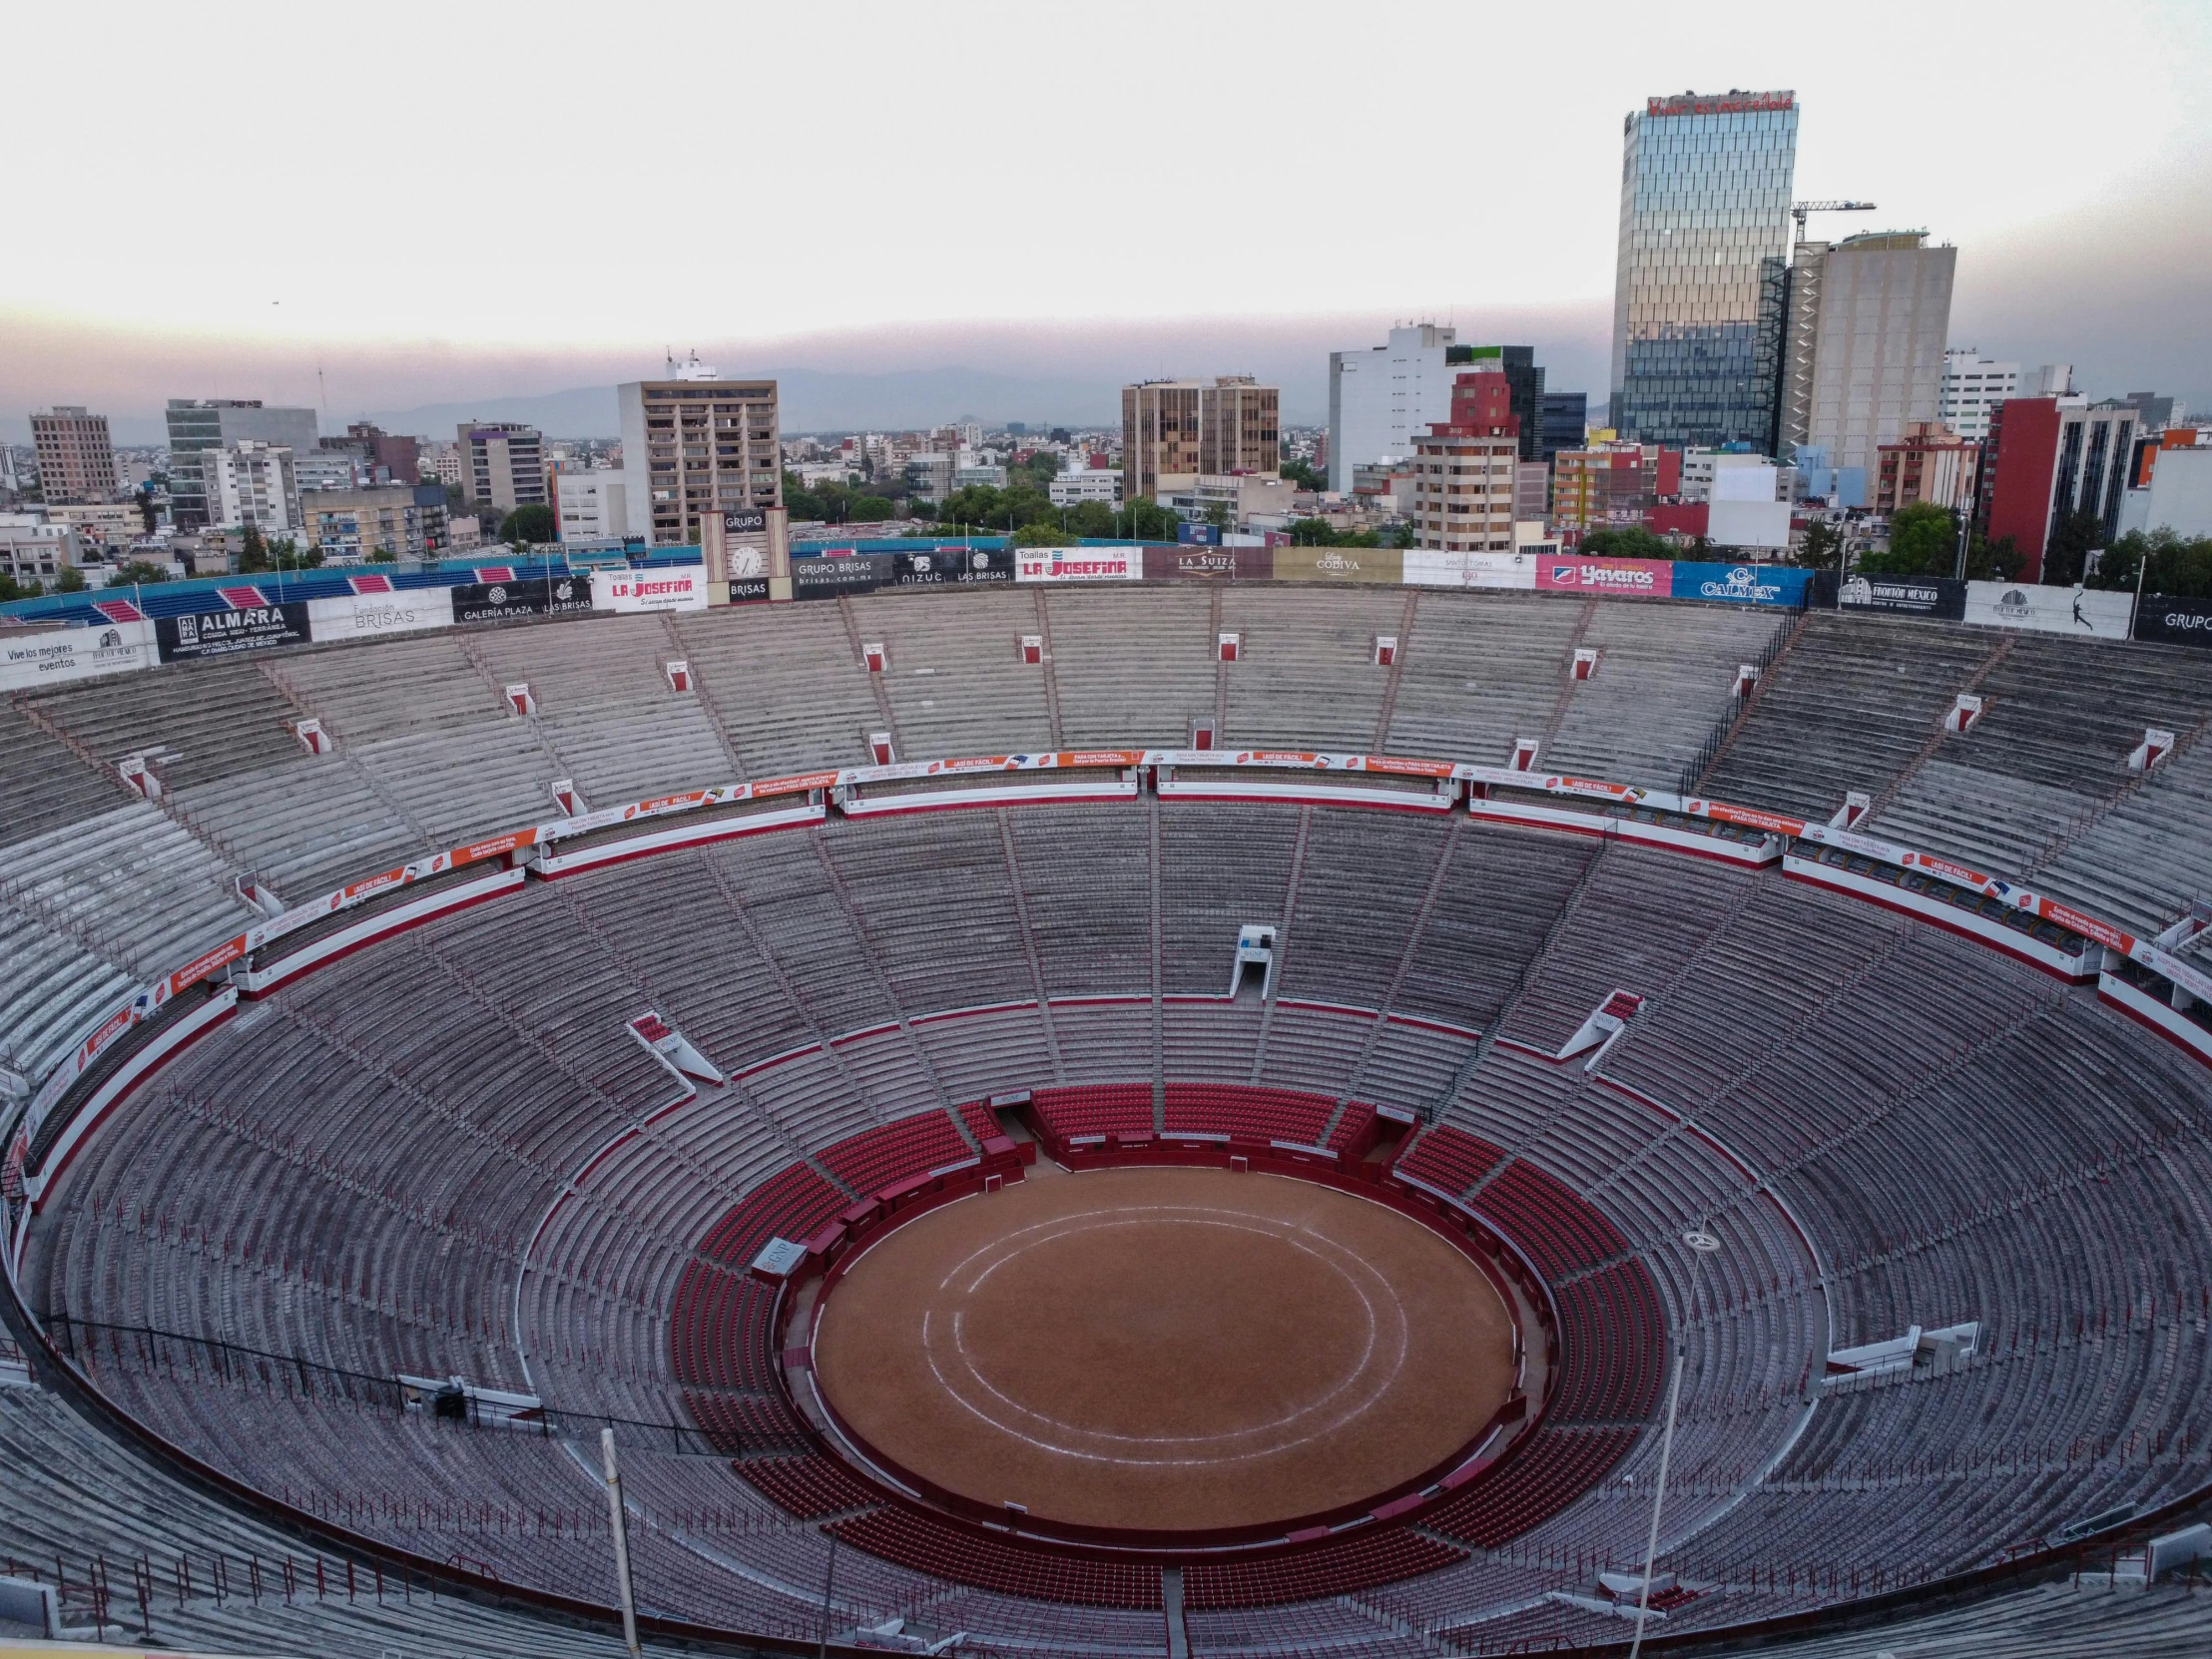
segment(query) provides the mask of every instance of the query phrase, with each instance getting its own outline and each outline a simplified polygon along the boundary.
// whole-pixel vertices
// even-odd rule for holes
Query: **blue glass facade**
[[[1609,421],[1626,436],[1673,446],[1712,446],[1743,441],[1770,453],[1774,431],[1798,117],[1793,93],[1773,92],[1654,99],[1625,122]]]

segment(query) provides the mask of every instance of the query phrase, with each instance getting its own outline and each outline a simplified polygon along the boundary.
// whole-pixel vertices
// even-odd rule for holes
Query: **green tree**
[[[1793,553],[1793,562],[1800,567],[1821,570],[1836,568],[1845,541],[1840,528],[1823,520],[1817,520],[1808,527],[1803,543]]]
[[[1956,566],[1959,526],[1956,512],[1932,502],[1918,502],[1899,509],[1891,518],[1888,548],[1863,553],[1858,568],[1871,574],[1932,578],[1952,576]]]
[[[146,561],[132,561],[119,567],[111,580],[111,585],[153,585],[173,580],[168,566],[159,566]]]
[[[238,571],[243,574],[266,573],[273,568],[268,543],[257,527],[250,525],[243,530],[238,559]]]
[[[87,587],[86,579],[82,571],[76,567],[64,565],[57,575],[54,591],[62,593],[73,593],[85,591]]]
[[[1279,468],[1279,477],[1292,480],[1303,490],[1320,492],[1328,487],[1325,479],[1306,461],[1293,459],[1284,463]]]
[[[2150,532],[2133,531],[2113,542],[2086,583],[2093,587],[2128,590],[2136,589],[2140,570],[2142,592],[2189,598],[2212,598],[2212,537],[2185,538],[2166,526]]]
[[[2048,585],[2070,586],[2082,580],[2087,552],[2103,545],[2105,538],[2101,519],[2094,513],[2077,511],[2064,516],[2055,525],[2045,547],[2041,581]]]
[[[1595,530],[1584,536],[1577,549],[1580,554],[1591,557],[1619,558],[1672,559],[1674,551],[1663,538],[1640,526]]]
[[[2025,562],[2012,536],[1999,537],[1992,543],[1978,533],[1972,536],[1968,553],[1966,575],[1971,580],[2016,581],[2024,570]]]
[[[1013,545],[1021,547],[1072,546],[1078,544],[1080,538],[1047,521],[1038,519],[1014,531],[1010,539]]]
[[[1025,473],[1034,481],[1035,487],[1048,489],[1050,482],[1060,472],[1060,457],[1051,451],[1040,450],[1032,454],[1009,471],[1009,484],[1018,482],[1014,474]]]
[[[1361,548],[1374,548],[1384,544],[1377,531],[1350,532],[1338,530],[1325,519],[1317,517],[1293,521],[1289,529],[1293,545]]]
[[[558,539],[558,520],[553,507],[540,503],[519,506],[505,516],[501,523],[500,538],[512,546],[519,548],[527,545],[551,543]]]
[[[783,489],[784,503],[790,518],[794,522],[823,520],[826,516],[826,509],[821,497],[804,486],[799,474],[786,469],[783,475]]]
[[[1067,510],[1064,518],[1065,526],[1080,538],[1108,539],[1117,535],[1117,515],[1112,508],[1100,501],[1085,501]]]
[[[35,596],[37,589],[34,583],[31,588],[27,588],[12,575],[6,572],[0,572],[0,604],[22,598]]]
[[[1214,528],[1225,530],[1231,526],[1231,514],[1227,503],[1216,502],[1208,507],[1205,521]]]

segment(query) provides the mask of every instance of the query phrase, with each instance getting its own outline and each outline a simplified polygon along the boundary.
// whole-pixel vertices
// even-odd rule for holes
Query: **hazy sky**
[[[331,415],[548,392],[651,372],[665,346],[696,346],[727,368],[793,366],[854,373],[958,367],[1070,386],[1142,372],[1253,369],[1283,378],[1292,411],[1315,411],[1330,347],[1373,343],[1393,316],[1453,316],[1465,337],[1517,335],[1546,346],[1554,384],[1602,390],[1616,236],[1621,116],[1655,92],[1794,87],[1802,103],[1798,195],[1873,198],[1880,213],[1816,222],[1815,233],[1913,226],[1961,248],[1952,341],[2034,361],[2069,358],[2096,392],[2153,385],[2212,408],[2212,4],[1607,5],[1173,2],[773,5],[496,5],[19,7],[9,25],[10,258],[0,262],[0,434],[23,441],[30,407],[85,400],[125,422],[180,394],[315,401],[319,366]]]

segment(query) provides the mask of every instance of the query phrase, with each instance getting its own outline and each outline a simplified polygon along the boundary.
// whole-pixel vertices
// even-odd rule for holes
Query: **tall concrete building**
[[[1791,207],[1798,112],[1792,91],[1655,98],[1625,118],[1609,421],[1625,438],[1685,447],[1749,441],[1765,452],[1772,443],[1781,300],[1791,246]]]
[[[1804,443],[1823,448],[1830,466],[1866,468],[1872,477],[1882,445],[1898,442],[1909,427],[1937,420],[1944,382],[1946,337],[1956,252],[1951,246],[1929,247],[1925,232],[1856,235],[1839,243],[1807,242],[1795,248],[1786,282],[1786,342],[1779,378],[1779,405],[1773,451],[1787,456]]]
[[[1456,375],[1448,416],[1415,439],[1412,517],[1417,547],[1446,551],[1507,552],[1513,549],[1519,486],[1520,422],[1512,407],[1514,391],[1501,361],[1492,360]]]
[[[102,504],[113,500],[119,489],[116,460],[107,417],[89,413],[85,407],[58,405],[46,413],[33,413],[30,418],[44,502],[50,505]]]
[[[211,523],[200,458],[204,452],[247,442],[257,442],[301,453],[314,450],[318,443],[315,413],[311,408],[267,407],[259,400],[205,399],[170,399],[166,409],[170,453],[169,470],[173,523],[179,530],[203,527]]]
[[[1124,498],[1160,499],[1163,489],[1194,487],[1197,476],[1242,473],[1278,474],[1280,470],[1279,388],[1260,385],[1250,376],[1223,376],[1206,383],[1196,380],[1149,380],[1122,389]]]
[[[458,425],[456,447],[460,460],[461,486],[471,507],[503,515],[525,505],[549,505],[542,436],[538,429],[522,422],[474,421]]]
[[[1351,491],[1355,469],[1411,455],[1415,437],[1430,425],[1448,420],[1453,376],[1461,370],[1451,360],[1457,341],[1454,327],[1423,322],[1389,329],[1385,344],[1361,350],[1330,353],[1329,489]]]
[[[721,379],[714,368],[694,361],[670,365],[670,378],[623,383],[617,387],[623,454],[621,483],[627,534],[653,545],[703,545],[705,515],[760,511],[783,506],[778,382],[773,380]]]
[[[208,524],[221,528],[254,528],[266,536],[296,534],[303,526],[293,453],[288,447],[248,440],[199,453],[199,462]]]
[[[1936,416],[1958,437],[1978,441],[1987,437],[1991,413],[2006,399],[2019,394],[2021,364],[1982,358],[1977,347],[1946,350]]]

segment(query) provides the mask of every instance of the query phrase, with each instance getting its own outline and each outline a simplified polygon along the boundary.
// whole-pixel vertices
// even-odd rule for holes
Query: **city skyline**
[[[2060,93],[2042,93],[2050,31],[2026,7],[1953,7],[1918,21],[1910,56],[1890,36],[1772,18],[1724,47],[1626,8],[1591,13],[1570,66],[1485,87],[1485,130],[1537,136],[1478,212],[1401,222],[1386,183],[1442,144],[1469,144],[1444,65],[1472,49],[1557,66],[1544,23],[1417,6],[1382,11],[1351,53],[1332,52],[1317,123],[1287,117],[1335,13],[1220,7],[1178,23],[1187,63],[1282,90],[1287,119],[1260,127],[1251,189],[1193,245],[1177,213],[1180,142],[1135,123],[1135,173],[1160,179],[1159,213],[1097,215],[1077,184],[1121,120],[1176,98],[1129,31],[1028,12],[942,93],[953,50],[899,11],[862,8],[835,69],[766,76],[748,109],[770,197],[684,230],[685,259],[665,260],[643,234],[699,176],[629,177],[621,144],[570,131],[507,176],[512,188],[490,219],[454,211],[452,157],[466,135],[514,120],[467,71],[493,25],[459,13],[369,36],[341,19],[299,14],[253,46],[261,72],[284,82],[325,63],[335,92],[376,93],[393,149],[371,167],[316,143],[269,145],[267,211],[248,231],[192,232],[190,260],[19,261],[0,276],[0,441],[27,442],[29,409],[78,402],[110,414],[121,442],[170,395],[256,397],[327,408],[330,422],[436,404],[534,397],[651,374],[663,349],[695,347],[733,373],[900,374],[955,369],[1035,384],[1036,416],[1111,419],[1114,388],[1134,374],[1252,372],[1283,384],[1286,420],[1324,418],[1328,350],[1360,345],[1400,317],[1456,321],[1462,337],[1532,339],[1564,388],[1606,392],[1623,118],[1654,96],[1791,86],[1802,110],[1795,194],[1880,202],[1834,231],[1917,229],[1960,249],[1951,342],[2022,360],[2069,359],[2097,387],[2152,383],[2212,403],[2212,336],[2189,285],[2212,250],[2212,94],[2186,71],[2212,48],[2212,18],[2198,7],[2150,4],[2107,16]],[[229,78],[209,37],[148,11],[125,36],[93,120],[57,86],[28,87],[15,118],[25,133],[66,121],[86,138],[77,170],[27,176],[18,210],[60,244],[109,239],[108,204],[82,177],[123,181],[159,150],[174,88]],[[496,46],[508,80],[612,118],[666,83],[641,36],[603,30],[588,70],[563,45],[591,25],[581,12]],[[307,232],[334,168],[359,168],[358,190],[418,207],[423,233],[329,260]],[[56,10],[25,21],[24,45],[50,61],[93,61],[117,45],[87,18]],[[812,67],[821,57],[804,18],[746,20],[748,54]],[[1242,99],[1177,123],[1194,154],[1254,136]],[[614,196],[637,210],[610,218],[603,244],[532,233],[561,223],[565,203]],[[948,192],[892,189],[913,156],[940,157]],[[1027,208],[982,226],[957,210],[1002,194]],[[2081,145],[2075,127],[2123,115],[2125,142]],[[739,25],[705,11],[695,19],[708,54]],[[2053,103],[2069,120],[1998,120],[2006,106]]]

